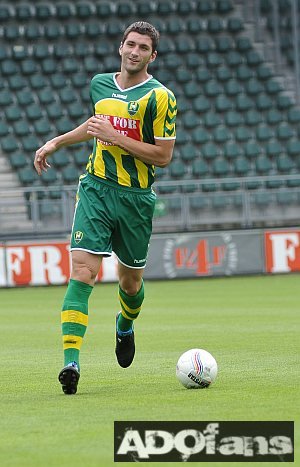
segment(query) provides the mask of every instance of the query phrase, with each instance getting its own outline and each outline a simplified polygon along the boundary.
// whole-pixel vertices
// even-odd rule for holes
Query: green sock
[[[72,279],[70,279],[64,299],[61,315],[62,330],[63,338],[64,360],[64,366],[73,361],[74,361],[79,365],[79,355],[82,342],[88,323],[88,300],[93,288],[93,287],[83,282]]]
[[[144,298],[144,284],[142,280],[141,287],[137,294],[133,296],[128,295],[122,290],[119,285],[119,298],[121,306],[121,313],[118,318],[117,326],[119,331],[125,332],[131,330],[133,325],[133,320],[135,320],[139,315]]]

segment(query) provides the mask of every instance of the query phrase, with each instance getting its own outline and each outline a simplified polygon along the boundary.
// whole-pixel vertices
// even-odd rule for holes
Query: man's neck
[[[116,76],[116,80],[120,88],[124,90],[133,87],[142,83],[148,79],[149,79],[151,75],[146,72],[146,73],[141,74],[131,75],[126,72],[120,71],[122,72],[117,73]]]

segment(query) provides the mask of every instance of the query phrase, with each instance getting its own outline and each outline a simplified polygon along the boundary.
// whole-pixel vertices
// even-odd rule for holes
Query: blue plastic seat
[[[245,155],[249,158],[257,158],[261,152],[261,146],[254,140],[250,140],[245,144],[244,148],[245,150]]]
[[[64,28],[62,24],[57,22],[51,21],[44,26],[44,34],[46,38],[51,40],[55,40],[61,36],[65,35],[64,34]]]
[[[36,134],[39,135],[48,135],[48,137],[49,137],[51,130],[51,126],[47,118],[42,118],[34,122],[34,129]]]
[[[252,99],[250,97],[243,93],[239,93],[236,97],[235,100],[236,108],[238,111],[245,112],[253,108],[255,104],[254,103]]]
[[[167,16],[174,12],[175,6],[173,2],[168,0],[166,0],[158,2],[157,7],[157,12],[158,16]]]
[[[289,173],[295,168],[295,164],[292,158],[285,154],[281,154],[277,157],[276,162],[277,168],[279,173]]]
[[[24,136],[29,134],[30,132],[30,127],[27,121],[25,120],[19,120],[15,122],[13,126],[14,130],[14,134],[17,136]]]
[[[235,141],[227,141],[224,146],[224,156],[228,159],[235,159],[241,155],[242,153],[241,147],[238,145],[237,145]]]
[[[36,150],[40,147],[40,143],[39,140],[36,135],[32,134],[30,134],[25,137],[22,138],[22,146],[25,152],[27,152],[31,154],[34,154]]]
[[[297,139],[291,139],[287,144],[287,150],[288,154],[292,157],[299,156],[300,152],[300,141]]]
[[[199,155],[199,149],[191,142],[190,142],[185,145],[182,146],[180,150],[181,159],[184,161],[186,161],[188,163],[192,161],[198,157]]]
[[[9,134],[1,139],[1,146],[3,151],[9,153],[11,153],[17,151],[19,148],[18,144],[16,140],[13,135]]]
[[[222,65],[216,69],[216,78],[221,82],[225,82],[232,78],[233,74],[232,69],[225,65]]]
[[[213,174],[218,177],[218,176],[222,177],[227,176],[230,172],[230,168],[229,164],[227,160],[221,157],[217,157],[213,162],[212,167]]]
[[[213,128],[221,124],[222,122],[222,120],[219,114],[215,113],[216,112],[208,111],[204,116],[204,120],[203,118],[204,124],[205,126],[209,128]]]
[[[209,171],[209,166],[207,162],[201,158],[202,159],[197,159],[193,161],[192,168],[192,173],[193,177],[197,178],[201,178],[204,176],[208,175]]]
[[[20,169],[18,172],[19,178],[21,183],[26,186],[30,186],[39,179],[33,167],[29,167],[25,166],[25,167]]]
[[[66,166],[62,171],[62,176],[64,183],[69,184],[74,184],[78,182],[78,176],[79,178],[78,170],[72,165],[68,165],[70,166]]]
[[[165,24],[166,32],[168,35],[172,36],[176,36],[179,34],[183,33],[185,29],[185,24],[183,20],[182,22],[182,19],[178,17],[175,18],[167,19]],[[186,39],[188,39],[187,36]]]
[[[210,34],[219,34],[224,28],[224,24],[222,18],[219,16],[212,16],[208,18],[207,23],[207,29]]]
[[[21,36],[21,30],[19,25],[17,24],[12,24],[8,23],[10,24],[5,25],[3,29],[4,29],[4,36],[7,41],[16,42],[18,41]]]
[[[232,34],[237,34],[241,32],[244,28],[242,20],[238,17],[230,17],[227,22],[227,30]]]
[[[43,37],[44,33],[44,29],[42,25],[40,24],[32,23],[30,22],[24,26],[24,36],[27,40],[31,41],[35,41],[40,39]]]
[[[176,6],[176,11],[179,16],[185,16],[193,13],[194,11],[194,5],[192,1],[190,0],[179,0]]]
[[[266,145],[266,152],[268,156],[272,157],[277,156],[283,152],[283,148],[282,146],[277,140],[273,139],[274,140],[269,140]]]
[[[216,51],[221,53],[225,53],[233,49],[234,48],[234,44],[232,39],[230,36],[226,35],[225,36],[221,35],[215,38],[215,47]]]
[[[262,113],[255,109],[249,109],[245,114],[245,123],[250,126],[256,126],[263,121]]]
[[[10,122],[14,122],[22,118],[22,111],[19,105],[15,104],[8,106],[4,111],[5,116],[7,121]]]
[[[186,27],[188,32],[193,35],[195,34],[196,35],[203,30],[204,30],[204,24],[203,19],[195,15],[196,16],[191,17],[186,20]]]
[[[218,157],[221,153],[221,151],[218,145],[217,145],[213,142],[206,142],[201,149],[202,154],[205,159],[214,159]]]
[[[205,16],[210,14],[214,9],[214,5],[212,1],[213,0],[203,0],[196,2],[196,10],[200,15]]]
[[[0,91],[0,106],[7,106],[13,103],[14,101],[12,94],[7,90],[2,90],[4,91]]]
[[[261,175],[263,174],[265,175],[269,173],[272,169],[272,164],[269,158],[268,158],[264,155],[260,155],[255,162],[256,168],[257,173]]]
[[[96,38],[103,34],[103,27],[100,22],[93,19],[92,19],[85,24],[85,34],[87,37],[88,38]]]
[[[18,170],[18,169],[26,167],[27,163],[27,159],[23,151],[16,151],[18,152],[14,152],[9,155],[9,159],[10,163],[13,168]]]
[[[170,173],[171,177],[176,179],[179,178],[183,178],[186,173],[186,165],[180,160],[175,160],[170,166]]]
[[[294,136],[294,132],[291,126],[285,122],[283,122],[278,125],[276,133],[277,133],[277,138],[280,140],[288,140]]]
[[[229,140],[231,139],[232,135],[231,133],[226,126],[222,125],[217,127],[216,127],[213,132],[213,138],[216,143],[224,143]]]
[[[41,60],[47,58],[50,54],[51,53],[50,49],[49,44],[43,43],[35,43],[37,44],[33,44],[32,49],[33,55],[36,59]]]
[[[23,3],[15,6],[15,14],[17,19],[21,22],[25,22],[29,20],[34,17],[35,13],[35,9],[34,9],[32,4],[28,3]]]
[[[256,129],[256,134],[257,140],[262,141],[267,141],[273,137],[274,135],[272,128],[267,125],[263,123],[261,124],[259,124]]]
[[[47,3],[37,3],[35,6],[35,15],[38,20],[45,21],[49,19],[50,17],[54,15],[55,11],[54,6]]]
[[[93,3],[88,2],[84,1],[78,1],[80,2],[76,2],[75,7],[76,5],[76,15],[79,19],[83,19],[88,18],[94,15],[95,11],[95,7],[94,7]]]
[[[134,15],[136,14],[136,10],[135,5],[133,2],[122,1],[124,2],[118,2],[116,6],[117,6],[116,11],[116,15],[121,18],[126,18],[132,15]]]
[[[236,127],[243,124],[244,122],[243,114],[239,112],[237,112],[233,110],[229,110],[225,115],[225,122],[227,126],[232,127]]]
[[[249,174],[251,168],[249,160],[245,157],[243,156],[239,156],[234,162],[234,169],[235,173],[239,176],[245,176]]]
[[[192,132],[192,140],[195,144],[199,145],[200,143],[201,145],[209,141],[210,139],[210,133],[205,129],[200,127],[196,127]]]
[[[239,142],[243,142],[247,141],[253,137],[253,134],[251,130],[248,126],[240,125],[235,129],[234,134],[235,132],[235,139]]]
[[[10,127],[4,120],[0,120],[0,137],[6,136],[8,135],[10,131]]]
[[[69,1],[61,1],[63,2],[58,2],[56,5],[56,15],[59,19],[64,20],[68,19],[73,16],[75,15],[75,9],[73,4]]]
[[[113,8],[112,10],[113,4],[109,1],[101,1],[96,4],[96,10],[97,16],[101,19],[105,19],[110,17],[113,13]]]
[[[16,75],[18,73],[18,69],[17,65],[13,60],[9,59],[6,59],[1,62],[1,71],[4,76]]]
[[[14,16],[14,11],[12,7],[12,6],[7,3],[8,4],[0,5],[0,21],[4,23],[6,21],[7,21]]]
[[[219,13],[221,15],[225,15],[231,12],[233,9],[234,8],[232,0],[216,0],[216,4],[215,8],[218,14]]]

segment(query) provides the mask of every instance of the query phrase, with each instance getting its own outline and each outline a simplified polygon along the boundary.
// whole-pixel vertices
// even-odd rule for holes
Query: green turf
[[[59,312],[65,288],[61,287],[0,290],[1,338],[0,465],[4,467],[64,467],[69,466],[102,467],[113,466],[113,420],[299,420],[299,369],[296,364],[299,350],[299,275],[289,275],[158,282],[146,282],[146,298],[142,312],[136,324],[137,353],[133,366],[124,370],[116,364],[114,353],[114,316],[118,308],[116,284],[96,285],[90,303],[90,322],[81,353],[81,378],[77,396],[64,396],[56,379],[63,362],[61,347]],[[181,353],[192,347],[205,348],[215,356],[219,366],[219,372],[216,384],[207,390],[185,390],[175,378],[176,362]]]

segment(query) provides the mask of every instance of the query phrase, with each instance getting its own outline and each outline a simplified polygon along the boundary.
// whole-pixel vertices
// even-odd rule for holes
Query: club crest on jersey
[[[79,231],[76,231],[74,234],[74,240],[77,245],[82,239],[83,237],[83,232]]]
[[[132,116],[138,111],[139,107],[139,103],[135,101],[130,101],[128,104],[128,113]]]

